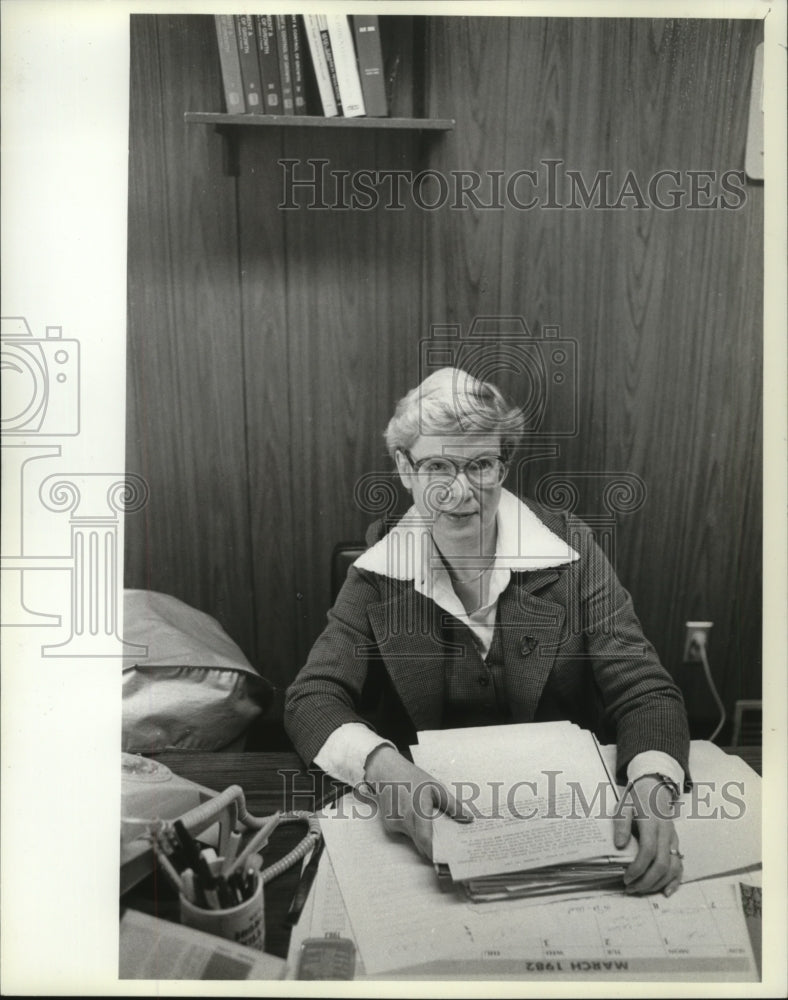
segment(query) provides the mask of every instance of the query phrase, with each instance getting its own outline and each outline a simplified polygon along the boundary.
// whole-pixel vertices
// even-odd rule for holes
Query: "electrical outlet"
[[[698,662],[702,661],[701,649],[707,647],[709,633],[714,623],[707,621],[687,621],[685,627],[685,633],[682,662]]]

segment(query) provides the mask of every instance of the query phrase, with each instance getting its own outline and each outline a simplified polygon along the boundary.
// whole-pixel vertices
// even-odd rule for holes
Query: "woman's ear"
[[[411,480],[412,474],[412,468],[407,458],[402,451],[398,450],[395,453],[395,459],[399,476],[404,487],[407,491],[412,492],[412,485]]]

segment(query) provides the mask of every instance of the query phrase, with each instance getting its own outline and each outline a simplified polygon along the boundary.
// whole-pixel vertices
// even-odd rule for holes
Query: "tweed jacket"
[[[578,558],[560,565],[514,572],[499,598],[496,621],[500,634],[506,695],[513,722],[569,720],[594,732],[604,742],[617,742],[617,780],[624,782],[628,763],[639,752],[658,749],[674,758],[688,775],[689,732],[682,696],[643,634],[630,599],[586,524],[573,516],[550,512],[527,500],[527,506],[549,530],[571,545]],[[327,627],[317,640],[306,663],[285,694],[285,727],[302,759],[310,763],[333,731],[346,722],[363,722],[405,750],[420,729],[441,729],[444,720],[446,679],[459,658],[476,655],[472,643],[457,642],[457,629],[468,629],[415,589],[413,579],[399,579],[353,566],[329,616]]]

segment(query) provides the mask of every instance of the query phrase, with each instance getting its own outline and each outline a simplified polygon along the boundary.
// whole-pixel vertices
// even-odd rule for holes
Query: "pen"
[[[244,883],[242,872],[235,872],[228,877],[228,884],[235,897],[236,903],[240,903],[246,900],[246,887]]]
[[[277,812],[268,819],[258,830],[241,853],[237,857],[231,866],[225,869],[224,874],[228,875],[240,868],[244,865],[249,857],[261,849],[267,842],[268,834],[278,825],[281,813]]]
[[[232,888],[222,875],[216,877],[216,890],[220,904],[224,909],[236,905],[238,901]]]
[[[241,840],[241,832],[232,831],[229,836],[221,873],[226,876],[232,869],[237,853],[238,848]]]
[[[290,925],[295,925],[300,917],[318,868],[325,841],[322,836],[313,849],[309,860],[303,871],[287,915],[287,920]]]

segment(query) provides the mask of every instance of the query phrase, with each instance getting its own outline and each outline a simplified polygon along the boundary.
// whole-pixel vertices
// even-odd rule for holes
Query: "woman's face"
[[[486,486],[476,484],[469,479],[466,471],[462,471],[454,478],[430,471],[435,463],[426,462],[416,471],[406,455],[399,450],[396,455],[398,470],[403,484],[412,494],[417,511],[432,525],[432,534],[439,549],[445,554],[456,551],[489,555],[494,551],[496,535],[496,517],[502,485]],[[413,463],[417,464],[426,459],[452,459],[461,470],[468,461],[501,454],[500,434],[483,434],[432,435],[419,437],[409,451]]]

